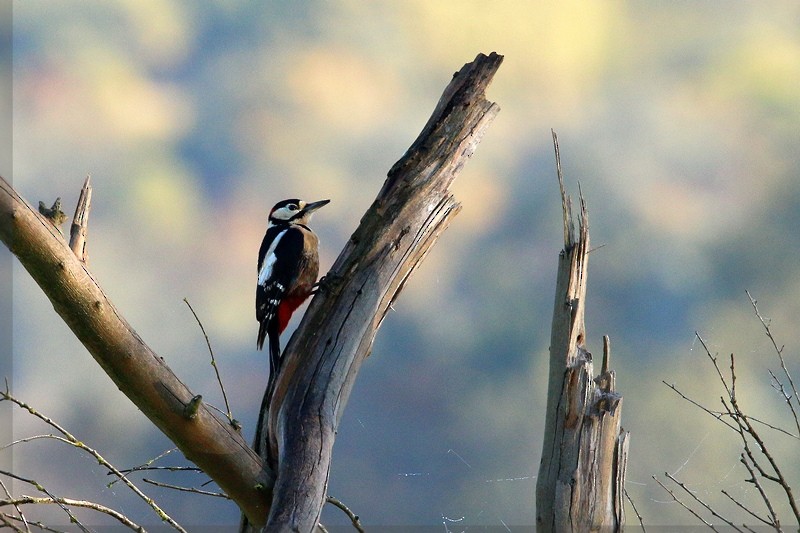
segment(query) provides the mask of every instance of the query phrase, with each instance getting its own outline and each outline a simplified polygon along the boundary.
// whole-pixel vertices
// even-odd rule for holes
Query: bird
[[[268,215],[268,227],[258,252],[256,299],[256,318],[259,324],[257,339],[257,349],[262,350],[265,338],[269,337],[270,372],[267,390],[267,398],[271,395],[281,362],[280,336],[286,327],[293,313],[315,290],[319,268],[319,238],[307,225],[315,211],[328,204],[331,200],[323,200],[309,203],[299,199],[286,199],[275,204]]]

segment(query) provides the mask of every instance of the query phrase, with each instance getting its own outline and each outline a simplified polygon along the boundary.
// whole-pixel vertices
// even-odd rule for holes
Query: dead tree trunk
[[[422,132],[403,157],[394,165],[377,197],[326,277],[325,290],[313,300],[303,320],[284,352],[284,362],[265,421],[267,440],[262,456],[277,474],[267,526],[269,530],[307,532],[317,525],[326,494],[332,449],[339,421],[362,362],[369,353],[378,328],[404,284],[461,207],[448,189],[479,143],[486,129],[499,110],[497,105],[486,100],[484,92],[502,62],[502,56],[493,53],[488,56],[482,54],[455,74]]]
[[[580,217],[576,234],[570,199],[565,193],[556,136],[554,132],[558,176],[562,200],[564,232],[564,250],[560,252],[551,335],[547,409],[542,455],[537,481],[536,498],[537,530],[544,532],[620,531],[624,525],[623,495],[629,436],[621,427],[622,396],[615,392],[614,371],[609,369],[610,349],[608,337],[604,337],[602,372],[593,380],[592,354],[585,349],[586,337],[584,319],[589,242],[588,219],[584,198],[580,197]]]

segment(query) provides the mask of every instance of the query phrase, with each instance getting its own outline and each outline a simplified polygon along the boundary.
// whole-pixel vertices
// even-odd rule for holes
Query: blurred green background
[[[364,363],[338,433],[329,490],[371,525],[432,525],[459,531],[480,526],[532,525],[546,391],[546,364],[561,221],[550,129],[558,131],[566,180],[573,193],[579,180],[588,204],[593,245],[587,304],[589,349],[600,354],[602,334],[611,336],[618,388],[624,396],[623,424],[632,434],[627,488],[648,525],[696,524],[650,477],[669,471],[739,522],[747,519],[723,503],[722,488],[763,511],[738,459],[737,435],[676,396],[662,379],[716,409],[723,391],[693,332],[699,331],[715,352],[738,354],[740,401],[757,417],[790,428],[782,398],[770,387],[767,368],[780,369],[744,292],[756,296],[797,377],[800,371],[793,329],[800,311],[800,5],[795,2],[645,2],[315,1],[293,2],[85,1],[77,2],[16,1],[13,6],[13,185],[32,203],[61,196],[70,217],[84,176],[92,174],[94,193],[89,235],[90,269],[125,317],[193,391],[219,406],[223,405],[202,336],[182,298],[188,298],[206,325],[234,411],[249,441],[267,377],[267,355],[255,351],[254,289],[256,255],[271,204],[286,197],[333,200],[312,223],[322,239],[322,271],[330,266],[381,186],[386,173],[419,133],[452,74],[481,51],[506,55],[488,95],[502,110],[454,187],[464,209],[408,284],[379,333],[372,356]],[[71,334],[21,267],[14,265],[13,393],[60,422],[121,469],[143,463],[171,445],[120,393]],[[158,518],[119,484],[112,486],[95,461],[61,445],[41,440],[14,447],[15,472],[38,480],[56,494],[102,501],[148,526]],[[235,525],[239,512],[227,501],[143,487],[185,525]],[[768,432],[776,454],[800,491],[800,443]],[[14,438],[49,432],[29,416],[14,412]],[[58,509],[29,509],[28,517],[64,523]],[[200,485],[203,476],[151,475],[164,481]],[[331,525],[347,523],[340,511],[326,509],[322,518]],[[781,497],[773,492],[776,505],[790,521]],[[176,451],[162,464],[182,464]],[[93,514],[86,523],[106,523]]]

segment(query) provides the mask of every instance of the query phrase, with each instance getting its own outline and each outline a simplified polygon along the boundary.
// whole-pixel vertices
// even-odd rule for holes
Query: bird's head
[[[330,202],[330,200],[324,200],[310,203],[297,199],[288,199],[277,203],[269,213],[269,224],[305,224],[309,222],[313,213],[317,210]]]

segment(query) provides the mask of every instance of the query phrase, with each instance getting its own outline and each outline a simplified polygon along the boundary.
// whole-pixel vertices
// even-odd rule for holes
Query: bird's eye
[[[288,209],[292,211],[297,211],[299,208],[297,204],[292,203],[287,206]]]

